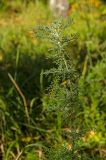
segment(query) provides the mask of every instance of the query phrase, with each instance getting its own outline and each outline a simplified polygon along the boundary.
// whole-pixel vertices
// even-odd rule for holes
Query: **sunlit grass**
[[[37,25],[50,24],[53,20],[53,16],[50,12],[47,6],[39,2],[35,4],[31,2],[27,6],[20,1],[14,1],[0,10],[0,118],[1,116],[0,124],[0,137],[1,141],[0,145],[1,151],[4,156],[4,160],[11,160],[21,157],[28,160],[37,160],[37,157],[43,157],[44,146],[56,146],[60,139],[61,143],[67,140],[59,134],[61,133],[65,133],[66,125],[62,129],[60,126],[60,119],[58,119],[58,124],[54,114],[45,114],[42,109],[42,104],[44,101],[44,92],[50,83],[52,79],[43,79],[44,77],[40,77],[40,73],[47,69],[51,68],[52,64],[52,60],[48,61],[48,49],[51,45],[46,41],[37,39],[33,30]],[[80,82],[79,86],[81,94],[80,97],[82,103],[81,107],[82,111],[81,115],[83,115],[80,123],[84,126],[86,130],[90,129],[90,131],[86,131],[82,139],[85,145],[85,149],[89,155],[95,153],[97,153],[101,158],[104,157],[106,152],[105,147],[106,138],[105,125],[106,90],[105,60],[106,50],[106,41],[105,39],[106,35],[105,6],[99,0],[91,0],[88,7],[88,1],[84,0],[83,4],[81,0],[73,4],[69,14],[75,23],[66,31],[70,35],[77,32],[76,40],[69,45],[68,50],[69,54],[72,54],[75,60],[76,69],[78,69],[80,77]],[[29,112],[30,120],[27,120],[24,103],[15,85],[19,87],[20,91],[25,96],[27,105]],[[62,81],[61,86],[63,87],[67,85],[67,81]],[[12,82],[8,75],[11,75],[14,81]],[[69,144],[69,148],[72,149],[72,144]],[[43,88],[42,85],[42,80],[44,80]],[[82,5],[79,5],[80,1]],[[60,132],[60,128],[61,128],[62,132]]]

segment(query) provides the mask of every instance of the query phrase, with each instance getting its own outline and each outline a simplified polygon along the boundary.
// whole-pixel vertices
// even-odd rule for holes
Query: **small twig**
[[[10,79],[17,91],[21,97],[22,98],[25,109],[25,112],[27,117],[28,123],[29,125],[30,120],[28,110],[27,101],[25,97],[20,88],[16,82],[13,78],[11,74],[9,72],[8,75]]]
[[[21,151],[18,155],[15,160],[19,160],[20,156],[22,155],[23,151]]]

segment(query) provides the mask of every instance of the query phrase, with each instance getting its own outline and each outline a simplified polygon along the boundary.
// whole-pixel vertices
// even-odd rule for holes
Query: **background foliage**
[[[61,30],[61,34],[59,38],[66,36],[69,38],[77,33],[77,38],[67,44],[65,48],[66,60],[71,69],[71,73],[66,75],[54,75],[50,73],[56,71],[57,67],[61,68],[59,57],[55,55],[56,51],[59,50],[59,46],[54,45],[52,53],[47,50],[51,48],[50,37],[49,40],[43,39],[38,39],[35,33],[35,26],[51,24],[54,20],[54,18],[47,5],[46,1],[29,1],[15,0],[17,1],[1,0],[0,5],[0,82],[0,155],[4,160],[23,159],[31,160],[46,159],[50,160],[55,159],[76,159],[90,159],[99,160],[105,159],[106,155],[106,122],[105,124],[106,116],[106,38],[106,5],[104,1],[94,0],[88,0],[70,1],[70,7],[68,15],[73,19],[74,23],[69,25],[65,32]],[[68,95],[72,93],[73,101],[75,106],[74,110],[70,111],[71,118],[67,117],[66,122],[60,113],[58,114],[60,110],[57,106],[65,106],[69,103],[66,98],[66,90]],[[76,92],[70,92],[68,81],[71,76],[73,83],[77,78],[77,88],[79,92],[78,97],[73,94]],[[63,70],[65,72],[65,67],[63,63]],[[80,102],[75,103],[78,98]],[[65,25],[61,25],[61,29]],[[54,44],[58,44],[56,40]],[[49,146],[53,149],[48,149]],[[73,102],[69,100],[70,103]]]

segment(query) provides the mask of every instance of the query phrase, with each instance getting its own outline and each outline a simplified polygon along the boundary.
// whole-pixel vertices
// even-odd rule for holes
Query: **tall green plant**
[[[77,85],[78,75],[75,69],[74,63],[72,58],[68,52],[67,48],[69,43],[75,39],[75,34],[71,35],[72,36],[67,35],[66,30],[71,25],[72,21],[67,22],[69,23],[63,21],[62,19],[56,21],[49,26],[41,26],[37,28],[39,31],[38,36],[42,37],[49,40],[49,41],[52,46],[50,50],[49,49],[48,60],[50,60],[51,59],[53,63],[53,67],[50,69],[45,71],[43,74],[48,77],[52,77],[51,80],[50,85],[47,90],[47,94],[43,97],[43,103],[44,109],[46,109],[48,111],[56,111],[57,113],[61,113],[60,112],[64,115],[68,115],[67,114],[78,106],[78,92]]]
[[[70,143],[72,143],[73,147],[72,151],[68,149],[65,145],[60,146],[57,151],[53,150],[50,150],[49,154],[47,154],[47,159],[51,159],[49,160],[56,159],[54,160],[60,159],[64,160],[65,159],[67,160],[73,157],[75,157],[75,153],[73,152],[77,151],[79,145],[77,144],[78,140],[76,140],[76,133],[78,128],[78,124],[74,124],[77,114],[78,116],[79,110],[78,87],[77,82],[78,84],[78,73],[76,72],[74,63],[72,57],[69,53],[68,51],[68,47],[69,43],[74,40],[76,36],[75,34],[69,35],[67,33],[68,29],[72,24],[72,20],[67,21],[67,20],[58,19],[55,22],[48,26],[41,26],[37,27],[37,36],[44,39],[49,40],[50,44],[51,47],[49,51],[48,58],[49,62],[51,60],[53,64],[53,67],[48,70],[44,71],[43,74],[46,78],[51,80],[50,84],[46,91],[45,92],[42,100],[43,102],[44,111],[47,111],[47,113],[53,113],[58,116],[57,117],[57,124],[58,128],[57,135],[58,136],[62,134],[62,125],[63,127],[65,121],[69,123],[65,123],[65,125],[72,129],[73,134],[72,136],[72,132],[70,135],[71,139],[72,139]]]

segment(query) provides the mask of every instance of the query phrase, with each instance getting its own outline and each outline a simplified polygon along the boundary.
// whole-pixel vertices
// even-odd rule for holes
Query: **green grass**
[[[55,103],[56,107],[61,104],[64,105],[67,101],[63,101],[65,96],[64,87],[68,85],[66,79],[63,79],[59,89],[57,84],[56,77],[50,76],[46,77],[42,74],[46,71],[52,71],[51,69],[57,65],[55,63],[58,59],[58,55],[54,63],[52,55],[48,60],[48,49],[50,49],[51,45],[48,40],[38,39],[33,31],[39,25],[47,25],[52,23],[54,19],[47,6],[41,3],[36,4],[32,2],[25,4],[17,0],[10,3],[5,2],[1,7],[0,12],[0,156],[2,156],[4,160],[11,160],[16,159],[37,160],[41,157],[47,157],[48,160],[52,160],[54,156],[58,159],[67,154],[67,146],[71,146],[73,142],[75,149],[80,154],[79,152],[83,153],[83,159],[90,159],[99,160],[105,159],[106,153],[105,145],[106,139],[105,118],[106,120],[106,73],[105,75],[106,67],[106,39],[105,41],[106,33],[106,22],[104,21],[105,13],[105,5],[100,3],[98,7],[86,5],[80,1],[82,5],[77,5],[76,9],[71,11],[70,16],[74,19],[74,24],[70,26],[66,31],[65,34],[69,36],[74,33],[77,33],[77,39],[68,44],[66,52],[72,57],[75,69],[78,71],[79,78],[78,83],[80,103],[80,110],[79,108],[75,111],[76,117],[70,117],[78,120],[71,124],[71,129],[81,131],[80,128],[84,128],[84,132],[76,142],[74,144],[75,139],[70,133],[70,128],[66,121],[63,123],[61,114],[57,115],[52,108]],[[79,146],[78,150],[75,146]],[[53,82],[50,88],[51,81]],[[51,107],[51,112],[48,108]],[[58,107],[56,112],[59,112]],[[49,151],[48,147],[52,148]],[[76,151],[74,155],[76,155]],[[66,159],[70,158],[70,156]]]

